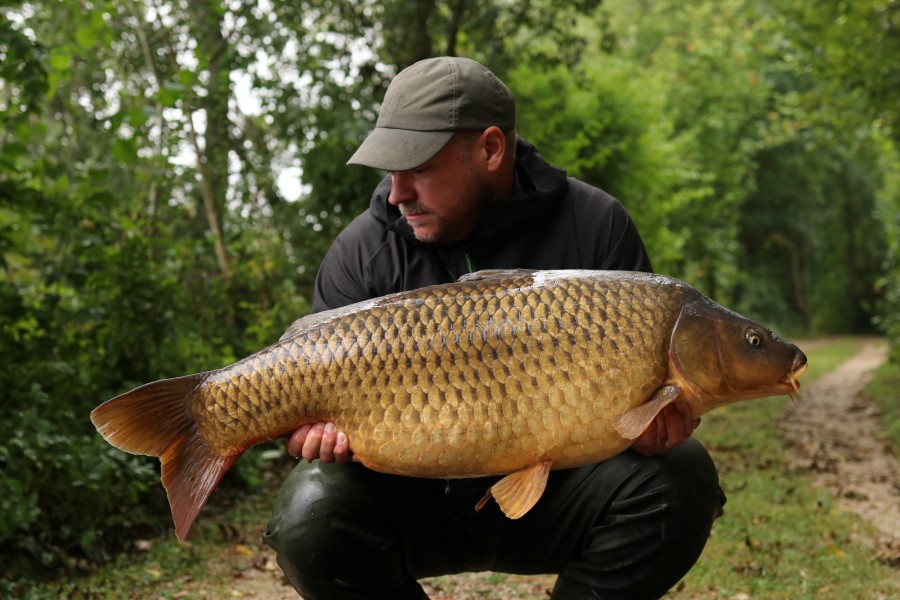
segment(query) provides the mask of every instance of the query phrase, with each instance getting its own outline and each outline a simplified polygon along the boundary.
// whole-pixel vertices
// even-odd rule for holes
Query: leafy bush
[[[152,461],[129,456],[114,449],[97,436],[84,431],[72,431],[72,426],[86,420],[86,415],[76,415],[74,410],[55,406],[36,382],[30,392],[33,404],[0,424],[0,468],[5,473],[0,485],[0,551],[13,574],[28,575],[55,572],[54,568],[69,565],[73,559],[101,559],[120,546],[122,541],[159,522],[167,513],[165,500],[157,483],[157,473]],[[151,502],[147,495],[161,495]]]
[[[0,363],[0,384],[4,413],[0,431],[0,556],[15,579],[51,576],[58,570],[106,559],[139,536],[171,527],[168,504],[158,478],[158,462],[150,458],[130,456],[108,445],[94,430],[88,413],[101,402],[147,381],[221,367],[275,340],[286,325],[300,314],[303,301],[291,300],[291,287],[284,286],[275,305],[263,307],[252,295],[259,291],[247,282],[253,275],[249,268],[238,269],[230,282],[209,276],[206,248],[189,237],[176,241],[147,234],[148,222],[108,210],[111,198],[102,186],[86,186],[62,199],[35,186],[6,182],[10,201],[0,206],[0,246],[6,268],[0,272],[0,355],[15,359]],[[231,480],[240,482],[241,473],[252,478],[254,473],[242,468]]]
[[[876,214],[884,228],[884,236],[887,243],[887,250],[883,262],[883,272],[877,283],[880,296],[877,306],[876,324],[887,334],[891,347],[891,361],[900,366],[900,148],[889,138],[880,138],[883,151],[881,160],[885,176],[883,185],[877,197]]]

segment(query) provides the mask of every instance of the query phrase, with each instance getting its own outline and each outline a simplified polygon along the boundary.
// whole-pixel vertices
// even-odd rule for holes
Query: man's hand
[[[632,444],[632,448],[645,455],[663,454],[685,442],[700,423],[700,419],[693,419],[688,405],[683,402],[676,402],[663,408],[650,425]]]
[[[288,441],[287,448],[289,454],[295,458],[303,458],[310,462],[318,458],[321,462],[342,464],[357,460],[349,449],[349,440],[343,432],[338,431],[334,423],[325,423],[321,422],[313,425],[305,425],[293,432]]]

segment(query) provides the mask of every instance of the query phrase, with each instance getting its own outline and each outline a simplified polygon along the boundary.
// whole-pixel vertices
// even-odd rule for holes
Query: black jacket
[[[602,190],[570,177],[544,160],[534,147],[520,138],[516,148],[516,180],[511,196],[493,202],[467,240],[456,244],[428,244],[417,241],[398,208],[387,203],[391,177],[386,177],[375,190],[369,208],[355,219],[336,239],[323,261],[316,280],[313,313],[392,293],[454,281],[464,274],[475,270],[520,268],[541,269],[600,269],[650,271],[651,266],[641,239],[633,222],[620,202]]]

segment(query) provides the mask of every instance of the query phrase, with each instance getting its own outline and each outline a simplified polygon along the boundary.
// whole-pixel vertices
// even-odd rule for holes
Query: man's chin
[[[413,236],[419,241],[425,243],[438,243],[446,241],[439,228],[431,227],[423,225],[412,226]]]
[[[417,240],[423,243],[434,244],[442,242],[441,236],[436,233],[421,233],[414,231],[414,235]]]
[[[457,231],[451,228],[431,223],[412,226],[412,231],[415,238],[422,243],[437,244],[449,244],[461,242],[466,239],[468,232]]]

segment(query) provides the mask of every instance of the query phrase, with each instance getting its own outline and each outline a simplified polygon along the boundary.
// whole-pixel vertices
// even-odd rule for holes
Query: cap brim
[[[360,146],[347,163],[367,166],[388,171],[405,171],[416,167],[430,160],[443,148],[453,135],[454,131],[417,131],[376,127]]]

